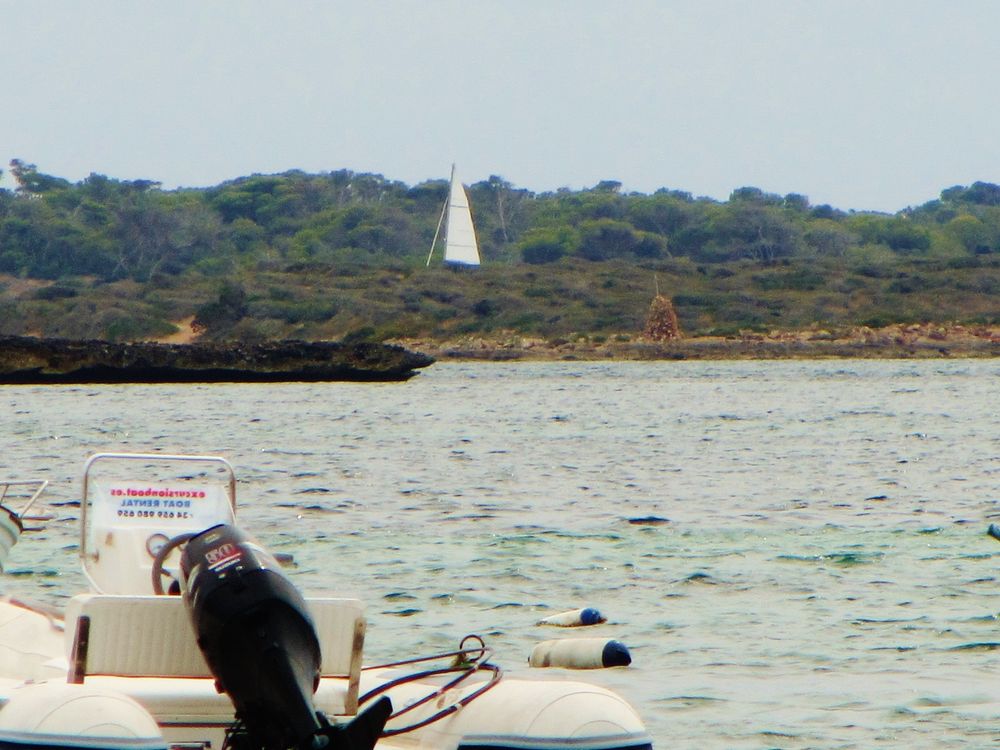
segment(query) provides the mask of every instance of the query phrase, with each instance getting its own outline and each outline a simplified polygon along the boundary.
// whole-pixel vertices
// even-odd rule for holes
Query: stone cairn
[[[647,317],[644,334],[646,338],[656,341],[667,341],[681,338],[682,336],[677,316],[672,303],[668,297],[657,293],[651,303]]]

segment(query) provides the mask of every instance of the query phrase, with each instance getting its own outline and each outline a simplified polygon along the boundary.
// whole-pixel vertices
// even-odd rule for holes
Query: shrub
[[[753,282],[762,290],[791,290],[812,291],[823,287],[825,283],[824,277],[812,270],[803,268],[792,271],[758,275],[752,277]]]
[[[212,331],[221,330],[232,326],[243,318],[248,312],[246,294],[242,287],[226,282],[222,287],[217,300],[205,304],[198,308],[192,326],[197,331]]]
[[[523,293],[525,297],[534,298],[549,298],[552,294],[552,289],[530,286],[525,289]]]
[[[525,245],[521,251],[524,262],[537,265],[556,262],[565,255],[565,249],[560,245],[543,242],[536,242],[536,243]]]
[[[37,288],[32,296],[34,299],[52,301],[52,300],[65,299],[76,297],[79,293],[76,289],[69,287],[56,284],[50,286]]]
[[[910,294],[915,292],[924,291],[932,286],[926,278],[918,275],[910,276],[900,273],[900,277],[889,283],[886,288],[888,292],[900,294]]]
[[[712,294],[678,294],[673,296],[673,302],[675,306],[700,307],[713,307],[717,305],[719,301],[718,295]]]
[[[353,330],[344,335],[341,340],[343,344],[351,344],[371,342],[376,341],[376,332],[374,326],[364,326]]]
[[[165,336],[178,332],[176,326],[164,320],[137,314],[131,311],[114,311],[105,320],[103,337],[110,341],[137,341]]]
[[[472,306],[473,313],[480,317],[487,317],[495,314],[498,310],[499,306],[495,301],[488,299],[481,299]]]
[[[339,310],[338,305],[330,301],[304,300],[306,301],[280,302],[275,301],[255,303],[250,311],[255,317],[270,318],[278,319],[290,324],[297,324],[309,322],[320,322],[328,320],[337,314]]]

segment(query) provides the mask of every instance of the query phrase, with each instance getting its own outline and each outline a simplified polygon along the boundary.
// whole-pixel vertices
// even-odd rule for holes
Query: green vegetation
[[[448,185],[443,179],[410,186],[375,175],[347,171],[250,176],[205,189],[164,190],[153,181],[122,181],[95,174],[77,183],[41,173],[33,164],[11,162],[16,190],[0,190],[0,333],[134,340],[168,335],[186,317],[209,339],[376,339],[512,333],[547,338],[640,334],[657,279],[661,291],[673,299],[682,331],[691,336],[795,328],[937,322],[1000,323],[1000,186],[984,183],[947,188],[937,200],[891,215],[812,206],[804,195],[772,195],[752,187],[739,188],[724,203],[665,188],[651,195],[622,193],[620,184],[607,180],[588,190],[534,194],[494,176],[469,188],[485,264],[479,270],[423,266]]]

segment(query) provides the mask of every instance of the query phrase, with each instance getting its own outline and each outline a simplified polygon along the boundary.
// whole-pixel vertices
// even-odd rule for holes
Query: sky
[[[279,2],[271,0],[86,0],[0,0],[0,163],[5,187],[13,187],[7,166],[14,157],[74,183],[94,172],[118,179],[158,180],[165,188],[209,186],[254,173],[350,171],[377,173],[411,185],[448,176],[453,161],[466,184],[499,175],[515,186],[537,192],[591,187],[604,180],[620,181],[624,191],[650,193],[664,187],[724,201],[739,186],[806,195],[815,206],[893,212],[937,198],[942,189],[979,180],[1000,183],[1000,12],[998,0],[330,0]]]

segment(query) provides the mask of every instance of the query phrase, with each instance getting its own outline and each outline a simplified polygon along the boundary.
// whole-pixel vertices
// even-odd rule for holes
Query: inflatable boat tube
[[[600,638],[581,638],[552,640],[541,642],[533,648],[529,658],[529,666],[534,667],[561,667],[575,669],[590,669],[623,666],[628,666],[631,662],[631,656],[626,646],[619,641]]]
[[[166,750],[167,746],[155,721],[141,705],[125,695],[80,684],[44,682],[19,686],[8,691],[0,715],[0,747],[7,748],[27,747],[57,750],[68,748],[75,750]]]
[[[387,737],[384,747],[435,750],[653,750],[648,732],[633,708],[623,699],[606,688],[576,681],[568,674],[565,679],[542,679],[527,672],[524,677],[506,675],[490,689],[442,720],[430,723],[411,735],[403,735],[399,744]],[[434,675],[395,685],[388,693],[396,706],[414,706],[413,710],[389,722],[387,729],[392,732],[403,726],[422,722],[443,708],[439,700],[414,705],[451,679],[454,675]],[[362,695],[379,684],[396,681],[408,672],[403,668],[363,670],[361,680]],[[447,692],[443,699],[448,704],[469,696],[482,688],[490,677],[480,672]],[[384,749],[381,741],[375,750]]]
[[[536,624],[543,625],[551,625],[565,627],[585,626],[599,624],[606,622],[606,619],[597,609],[590,607],[559,613],[543,618]]]

